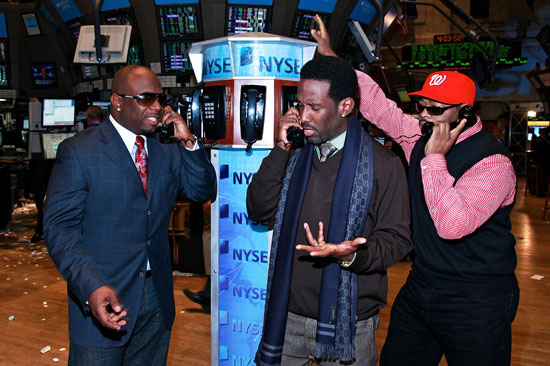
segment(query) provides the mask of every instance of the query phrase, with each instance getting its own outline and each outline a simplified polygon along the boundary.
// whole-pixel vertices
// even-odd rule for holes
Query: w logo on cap
[[[438,86],[442,84],[446,79],[447,76],[446,75],[434,74],[431,78],[429,84],[431,86]]]

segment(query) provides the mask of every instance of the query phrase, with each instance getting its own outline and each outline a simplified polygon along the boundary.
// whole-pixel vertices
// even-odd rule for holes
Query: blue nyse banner
[[[302,47],[291,43],[279,42],[263,42],[263,43],[252,41],[248,42],[244,41],[232,44],[233,58],[236,64],[234,72],[236,77],[272,77],[280,79],[294,79],[299,80],[300,71],[303,64],[303,51]]]
[[[218,232],[218,365],[254,365],[253,359],[262,334],[264,303],[265,305],[269,249],[269,236],[267,223],[255,222],[248,217],[246,206],[246,191],[252,177],[259,167],[263,158],[269,154],[269,149],[253,149],[251,153],[245,153],[244,149],[220,149],[218,169],[219,187],[218,205],[219,209]]]

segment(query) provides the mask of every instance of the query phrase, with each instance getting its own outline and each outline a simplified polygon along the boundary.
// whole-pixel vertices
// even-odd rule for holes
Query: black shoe
[[[202,306],[203,310],[207,313],[210,313],[210,296],[206,296],[202,291],[198,292],[194,292],[188,289],[183,289],[183,293],[192,301]]]
[[[39,233],[35,233],[33,237],[31,238],[31,242],[33,243],[38,242],[42,240],[43,240],[43,235]]]

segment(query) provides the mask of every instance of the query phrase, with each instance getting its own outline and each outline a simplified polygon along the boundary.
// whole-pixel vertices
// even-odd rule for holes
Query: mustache
[[[309,123],[305,122],[306,123],[302,123],[302,127],[305,128],[306,128],[316,131],[318,134],[319,130],[318,129]]]

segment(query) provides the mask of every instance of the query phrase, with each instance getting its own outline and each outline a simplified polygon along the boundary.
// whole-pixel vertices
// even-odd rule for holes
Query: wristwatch
[[[344,261],[338,260],[338,263],[341,267],[346,268],[351,266],[355,260],[356,258],[356,252],[354,252],[353,258],[349,261]]]

